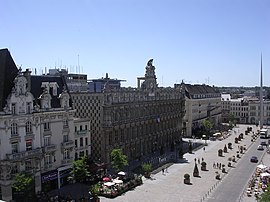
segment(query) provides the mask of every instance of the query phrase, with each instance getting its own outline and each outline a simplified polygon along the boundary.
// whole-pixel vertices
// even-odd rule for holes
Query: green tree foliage
[[[228,118],[230,127],[234,127],[232,126],[235,125],[236,121],[235,116],[234,114],[230,113]]]
[[[32,176],[28,174],[24,173],[20,173],[15,176],[15,183],[13,185],[13,189],[14,187],[15,191],[20,192],[27,192],[31,191],[32,187],[33,189],[34,184],[34,180]]]
[[[206,135],[209,135],[210,131],[213,127],[213,123],[209,120],[207,119],[203,121],[203,125],[206,130],[208,134]]]
[[[113,149],[111,153],[112,161],[112,163],[113,169],[114,167],[116,171],[120,171],[121,170],[126,166],[128,165],[128,163],[127,156],[123,154],[121,149]]]
[[[83,182],[87,179],[86,178],[90,176],[90,172],[88,171],[88,167],[86,159],[86,157],[83,157],[73,162],[73,168],[71,172],[71,175],[69,179],[74,180],[77,182]]]
[[[261,196],[260,196],[258,201],[261,202],[269,202],[270,200],[270,188],[268,185],[267,190],[268,191],[263,192]]]
[[[152,164],[150,163],[146,163],[142,164],[142,169],[143,171],[148,173],[152,171]]]

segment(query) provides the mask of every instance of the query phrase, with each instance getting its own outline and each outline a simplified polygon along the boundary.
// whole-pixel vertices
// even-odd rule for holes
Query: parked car
[[[261,144],[263,146],[267,146],[267,143],[264,141],[262,141]]]
[[[258,145],[257,151],[258,150],[264,150],[264,149],[263,145]]]
[[[256,156],[252,156],[250,160],[250,162],[258,163],[256,162],[258,162],[258,158]]]

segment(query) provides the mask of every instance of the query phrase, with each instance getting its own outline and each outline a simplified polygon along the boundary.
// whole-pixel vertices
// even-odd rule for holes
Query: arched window
[[[12,123],[11,126],[11,136],[19,134],[18,133],[18,128],[17,123]]]
[[[32,124],[29,120],[27,123],[26,121],[26,127],[25,125],[26,133],[32,133]]]

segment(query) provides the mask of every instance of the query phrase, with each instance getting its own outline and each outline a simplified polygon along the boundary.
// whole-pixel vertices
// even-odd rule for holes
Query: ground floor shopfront
[[[38,193],[42,191],[44,192],[48,192],[55,189],[58,189],[63,186],[69,183],[68,181],[68,177],[72,168],[71,166],[67,166],[63,167],[60,167],[56,169],[49,171],[40,173],[40,171],[36,172],[33,177],[34,177],[35,186],[34,187],[34,193]],[[12,189],[13,185],[14,181],[15,182],[13,178],[12,179],[10,178],[11,179],[0,180],[0,200],[9,201],[13,200],[14,199],[14,195],[18,194],[13,192],[15,191]]]

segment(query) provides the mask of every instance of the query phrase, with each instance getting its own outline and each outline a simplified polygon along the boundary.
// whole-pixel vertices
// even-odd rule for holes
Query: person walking
[[[162,168],[162,173],[164,176],[164,168]]]

